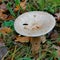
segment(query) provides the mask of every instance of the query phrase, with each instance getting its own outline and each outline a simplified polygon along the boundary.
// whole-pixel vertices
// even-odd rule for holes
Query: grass
[[[25,43],[25,44],[14,42],[12,38],[13,34],[9,34],[6,36],[4,36],[4,40],[6,40],[5,43],[8,48],[8,52],[9,50],[8,54],[3,57],[4,58],[6,58],[3,60],[9,60],[10,57],[10,60],[21,60],[19,59],[24,60],[33,60],[35,57],[32,55],[31,50],[31,45],[27,45],[30,43]],[[50,60],[54,60],[52,59],[57,58],[59,60],[60,59],[57,54],[57,50],[56,49],[52,47],[54,45],[52,41],[48,40],[46,40],[48,41],[43,44],[42,43],[42,47],[41,45],[39,52],[40,50],[39,54],[39,58],[38,56],[37,60],[43,60],[45,59]],[[46,47],[44,47],[45,45]],[[47,46],[48,46],[49,47],[47,47]]]
[[[1,59],[6,60],[31,60],[35,59],[35,56],[32,55],[31,48],[31,44],[27,43],[24,44],[24,43],[15,42],[14,39],[15,36],[18,35],[15,31],[14,28],[14,20],[11,20],[7,21],[1,21],[2,25],[1,23],[1,27],[10,27],[13,31],[10,33],[6,35],[5,35],[0,32],[0,37],[2,37],[6,46],[8,49],[8,53],[6,53],[6,55]],[[22,14],[27,11],[46,11],[50,13],[51,14],[55,14],[59,9],[60,11],[60,0],[28,0],[26,5],[26,9],[24,11],[22,7],[19,7],[21,8],[17,11],[19,12],[14,12],[12,5],[13,4],[14,4],[14,8],[15,7],[20,4],[21,1],[19,0],[13,0],[12,2],[8,2],[6,6],[8,10],[10,13],[10,15],[14,16],[15,18],[21,14]],[[43,59],[48,60],[52,60],[56,59],[60,60],[60,58],[57,54],[57,50],[51,46],[56,45],[57,45],[56,42],[59,41],[60,41],[60,37],[58,38],[57,39],[54,44],[53,40],[52,42],[50,38],[49,41],[47,38],[47,41],[43,44],[42,42],[39,52],[38,56],[39,55],[37,59],[38,60],[45,60]]]
[[[16,17],[15,13],[14,12],[11,7],[12,3],[10,2],[8,2],[7,7],[7,8],[12,16]]]

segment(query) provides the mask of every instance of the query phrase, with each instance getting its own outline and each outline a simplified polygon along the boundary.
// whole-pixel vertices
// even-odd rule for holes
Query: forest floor
[[[18,0],[0,0],[0,60],[60,60],[60,0],[20,0],[22,1]],[[22,36],[17,33],[16,32],[14,28],[14,22],[17,17],[22,14],[26,12],[30,12],[28,11],[45,11],[51,14],[55,17],[56,21],[56,25],[54,29],[46,35],[46,40],[41,42],[41,44],[40,49],[36,55],[33,55],[31,51],[31,46],[30,42],[26,41],[28,42],[24,41],[29,38],[27,37]],[[35,46],[34,48],[36,48]]]

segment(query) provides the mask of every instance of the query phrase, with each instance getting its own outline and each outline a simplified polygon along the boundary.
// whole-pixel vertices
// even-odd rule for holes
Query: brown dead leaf
[[[25,11],[26,7],[26,0],[25,0],[21,2],[20,3],[20,6],[18,4],[18,7],[17,5],[14,9],[15,12],[19,10],[20,8],[20,7],[21,6]]]
[[[14,18],[12,15],[3,14],[3,11],[0,10],[0,19],[5,20],[10,20]]]
[[[57,43],[60,47],[60,42],[58,42]]]
[[[23,0],[20,4],[20,5],[25,11],[26,5],[26,0],[24,2]]]
[[[43,44],[44,43],[46,42],[46,36],[41,36],[41,38],[40,38]]]
[[[6,12],[6,10],[0,9],[0,12]]]
[[[58,37],[59,36],[57,31],[55,29],[54,32],[52,32],[50,36],[51,38],[51,40],[56,40]]]
[[[0,47],[5,46],[3,39],[4,38],[0,38]]]
[[[26,43],[24,42],[29,42],[29,37],[25,37],[17,36],[15,41],[17,42]]]
[[[56,18],[57,21],[60,22],[60,12],[55,14]]]
[[[9,15],[3,14],[0,10],[0,19],[5,20],[8,16]]]
[[[60,46],[53,45],[52,47],[58,50],[60,50]]]
[[[7,10],[5,2],[4,4],[3,2],[0,6],[0,19],[5,20],[10,20],[14,18],[12,15],[7,15],[8,11]]]
[[[3,2],[0,6],[0,12],[2,12],[2,13],[7,11],[6,4],[4,3]]]
[[[19,10],[20,8],[20,6],[16,6],[14,9],[15,12]]]
[[[10,20],[15,18],[11,15],[10,15],[4,20]]]
[[[60,58],[60,50],[57,50],[58,55]]]
[[[6,34],[11,32],[13,31],[9,28],[7,27],[3,27],[5,28],[1,28],[0,31],[0,32],[6,35]]]
[[[0,0],[1,3],[3,1],[1,0]]]
[[[5,3],[4,3],[0,5],[0,9],[7,10],[6,5]]]
[[[0,42],[3,42],[3,40],[0,36]]]
[[[56,23],[56,26],[59,33],[60,29],[59,31],[60,28],[60,23]]]

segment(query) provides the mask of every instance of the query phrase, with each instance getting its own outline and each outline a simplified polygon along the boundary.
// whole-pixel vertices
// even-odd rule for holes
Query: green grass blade
[[[20,5],[20,0],[14,0],[15,2],[16,7],[18,5]]]
[[[12,3],[10,2],[8,2],[7,7],[7,8],[12,16],[16,17],[16,16],[12,8],[11,7]]]

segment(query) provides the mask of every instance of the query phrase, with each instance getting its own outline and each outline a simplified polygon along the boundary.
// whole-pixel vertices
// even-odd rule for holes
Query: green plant
[[[7,8],[12,16],[16,17],[16,16],[12,8],[11,7],[12,3],[10,2],[8,2],[7,7]]]
[[[8,35],[3,35],[0,31],[0,36],[4,41],[5,44],[8,49],[8,52],[5,57],[2,58],[5,60],[9,60],[10,57],[10,60],[14,59],[15,60],[32,60],[36,57],[34,55],[34,58],[31,52],[31,45],[28,43],[23,43],[15,42],[16,35],[19,35],[15,33],[14,26],[14,20],[5,21],[1,20],[0,21],[1,25],[0,23],[1,28],[4,27],[8,27],[12,29],[14,31],[10,33],[6,34]],[[25,11],[20,5],[21,0],[11,0],[11,1],[7,3],[7,8],[10,13],[9,16],[10,14],[15,17],[19,16],[21,12],[24,13],[22,12],[31,11],[44,11],[48,12],[52,14],[55,14],[57,11],[58,9],[60,12],[60,0],[27,0],[26,7]],[[60,35],[59,38],[58,37],[56,41],[53,41],[49,39],[44,43],[42,44],[41,42],[41,48],[40,46],[41,49],[39,51],[39,57],[37,57],[37,60],[53,60],[54,58],[58,58],[56,59],[60,60],[60,58],[57,53],[57,50],[56,49],[52,47],[54,43],[55,45],[56,42],[60,42]],[[15,7],[18,6],[19,4],[19,9],[16,13],[14,10]],[[4,3],[5,0],[2,2]]]
[[[20,0],[14,0],[15,2],[16,7],[17,6],[20,5]]]
[[[38,10],[41,11],[45,11],[49,12],[53,14],[56,12],[57,12],[57,10],[60,6],[60,1],[58,0],[31,0],[27,3],[27,7],[28,11]]]
[[[10,21],[5,21],[2,23],[2,27],[10,27],[13,31],[14,29],[14,21],[12,20],[8,20]]]

